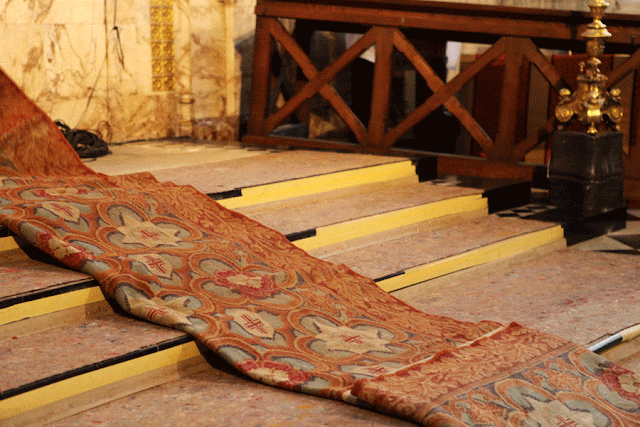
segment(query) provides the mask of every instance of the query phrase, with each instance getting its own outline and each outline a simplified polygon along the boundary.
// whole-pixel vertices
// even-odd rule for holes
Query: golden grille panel
[[[175,83],[174,32],[173,21],[174,17],[173,0],[150,0],[150,21],[151,27],[150,31],[152,62],[151,66],[152,70],[152,91],[170,91],[174,89]]]

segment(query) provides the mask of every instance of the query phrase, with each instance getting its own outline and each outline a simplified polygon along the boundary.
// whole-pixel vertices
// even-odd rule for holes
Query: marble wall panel
[[[236,6],[234,12],[234,32],[233,37],[235,48],[239,55],[241,79],[239,86],[240,93],[239,98],[239,113],[242,120],[247,120],[249,113],[250,97],[253,48],[253,40],[256,20],[255,13],[256,0],[236,0]]]
[[[640,0],[615,0],[610,1],[611,7],[606,11],[611,12],[627,14],[640,14]],[[605,19],[606,22],[606,16]]]
[[[226,23],[224,9],[224,4],[216,0],[192,0],[191,5],[191,43],[192,89],[195,101],[194,106],[194,117],[198,120],[214,117],[223,116],[228,114],[226,103],[226,86],[227,54],[225,48]]]
[[[147,138],[160,138],[180,134],[184,122],[194,123],[194,110],[199,118],[225,118],[229,114],[238,114],[229,110],[226,99],[238,90],[225,87],[228,82],[236,83],[229,67],[228,26],[233,24],[224,13],[224,4],[216,0],[120,0],[116,1],[84,0],[1,0],[0,5],[0,43],[3,47],[0,65],[46,113],[55,119],[61,119],[71,127],[104,131],[105,138],[115,142]],[[154,91],[152,83],[152,64],[150,2],[164,1],[174,5],[174,19],[175,87],[170,90]]]
[[[89,24],[42,24],[0,25],[0,41],[3,47],[3,54],[0,58],[0,65],[33,100],[54,119],[60,118],[66,122],[75,124],[82,116],[87,106],[88,99],[91,94],[97,97],[101,96],[100,87],[104,87],[104,75],[100,74],[104,67],[105,50],[104,45],[104,32],[102,28]]]
[[[174,30],[175,68],[176,85],[175,90],[178,94],[191,95],[192,89],[192,77],[191,32],[191,14],[190,5],[188,0],[174,0]]]
[[[247,35],[253,35],[256,21],[255,12],[256,0],[236,0],[235,5],[234,28],[234,40],[238,40],[247,37]]]

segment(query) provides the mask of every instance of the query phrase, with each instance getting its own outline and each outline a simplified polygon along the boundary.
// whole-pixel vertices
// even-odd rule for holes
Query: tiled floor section
[[[510,218],[525,218],[554,208],[554,206],[549,205],[541,201],[537,201],[524,206],[511,209],[504,211],[498,212],[497,215],[501,217]]]
[[[620,254],[636,255],[640,255],[640,210],[630,209],[628,211],[626,228],[579,244],[573,247],[583,250],[591,250],[602,251]],[[640,262],[640,257],[637,262]]]

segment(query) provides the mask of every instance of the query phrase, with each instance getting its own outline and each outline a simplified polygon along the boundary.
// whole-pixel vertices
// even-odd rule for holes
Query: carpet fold
[[[429,426],[640,426],[640,380],[632,373],[562,338],[534,331],[516,324],[504,326],[492,321],[472,323],[422,313],[381,290],[374,282],[344,267],[316,259],[292,244],[281,234],[220,205],[193,188],[158,182],[148,173],[112,177],[95,173],[83,164],[52,121],[1,71],[0,74],[0,223],[25,240],[70,267],[95,277],[104,291],[130,313],[148,321],[186,331],[251,378],[276,387],[372,407]]]

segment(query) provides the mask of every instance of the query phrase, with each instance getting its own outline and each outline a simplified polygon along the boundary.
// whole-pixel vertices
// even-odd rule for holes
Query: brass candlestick
[[[605,39],[611,36],[605,25],[601,20],[609,4],[603,0],[594,0],[589,5],[593,22],[587,25],[587,30],[580,35],[586,39],[586,51],[590,58],[585,62],[580,63],[580,74],[577,78],[578,82],[578,89],[572,94],[570,90],[565,88],[560,90],[560,99],[555,111],[556,117],[560,123],[558,128],[562,129],[563,125],[576,117],[587,126],[589,134],[597,134],[600,123],[605,122],[611,129],[619,130],[619,123],[623,116],[623,112],[620,99],[621,90],[615,88],[608,92],[605,89],[606,76],[601,73],[598,67],[601,62],[598,58],[604,51]]]

